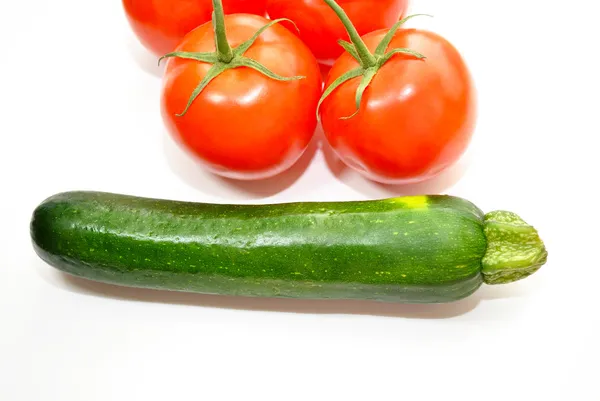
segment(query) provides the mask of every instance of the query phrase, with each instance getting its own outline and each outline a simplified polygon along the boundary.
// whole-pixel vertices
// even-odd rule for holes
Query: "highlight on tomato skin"
[[[213,9],[212,0],[121,0],[128,21],[132,29],[143,46],[159,57],[173,50],[188,32],[211,20],[211,14]],[[248,13],[265,16],[266,0],[223,0],[223,6],[226,14],[241,13]]]
[[[265,30],[234,64],[251,59],[261,64],[273,73],[290,80],[276,80],[254,69],[245,67],[226,69],[208,83],[182,115],[193,93],[215,65],[184,58],[171,57],[166,62],[161,99],[161,110],[164,122],[173,138],[195,157],[207,170],[218,175],[239,180],[258,180],[272,177],[285,171],[295,164],[307,149],[317,126],[316,107],[322,92],[322,80],[318,63],[306,45],[286,28],[277,23]],[[224,17],[227,40],[233,50],[248,40],[266,25],[273,22],[263,17],[246,14],[232,14]],[[206,23],[187,34],[176,50],[187,54],[215,52],[215,42],[212,23]]]
[[[344,51],[337,41],[341,39],[347,40],[349,39],[344,27],[335,14],[323,0],[267,0],[267,12],[271,18],[287,18],[293,21],[298,29],[298,35],[309,47],[320,63],[331,65]],[[338,0],[337,2],[347,13],[360,35],[384,28],[389,28],[399,20],[405,13],[408,7],[408,0]],[[296,32],[290,24],[285,24],[291,31]]]
[[[344,119],[356,112],[356,91],[361,80],[360,76],[348,81],[333,91],[321,106],[320,115],[327,141],[342,161],[368,179],[385,184],[405,184],[419,182],[431,179],[457,162],[469,146],[476,125],[476,90],[469,70],[459,51],[448,41],[435,33],[414,29],[399,29],[388,47],[411,49],[427,57],[421,60],[406,54],[397,54],[381,67],[365,91],[358,113],[348,119]],[[345,53],[334,63],[324,86],[329,87],[337,78],[360,66],[349,53]],[[372,53],[389,30],[380,30],[361,37],[368,48]]]

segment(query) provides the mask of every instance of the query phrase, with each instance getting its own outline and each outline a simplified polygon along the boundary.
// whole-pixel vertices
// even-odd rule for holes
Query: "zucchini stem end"
[[[490,285],[511,283],[525,278],[536,272],[547,262],[548,252],[536,229],[527,223],[514,213],[505,211],[494,211],[485,215],[484,222],[484,231],[489,244],[482,262],[482,271],[484,282]]]

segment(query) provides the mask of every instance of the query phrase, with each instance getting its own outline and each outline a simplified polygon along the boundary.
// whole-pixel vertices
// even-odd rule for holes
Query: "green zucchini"
[[[483,284],[507,283],[524,278],[536,271],[546,262],[547,252],[535,229],[512,213],[501,211],[485,214],[468,200],[449,196],[413,196],[369,201],[292,203],[265,205],[235,205],[196,203],[144,198],[100,192],[66,192],[47,198],[33,212],[30,228],[35,251],[47,263],[67,273],[93,280],[125,286],[226,295],[320,299],[357,299],[407,303],[438,303],[455,301],[469,296]]]

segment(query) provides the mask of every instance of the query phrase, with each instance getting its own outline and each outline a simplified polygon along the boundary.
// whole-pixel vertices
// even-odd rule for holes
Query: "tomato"
[[[323,63],[331,63],[342,54],[343,50],[337,42],[340,38],[348,40],[348,35],[342,24],[328,5],[322,0],[267,0],[267,12],[271,18],[288,18],[296,24],[300,37],[309,47],[315,56]],[[337,2],[346,12],[361,35],[377,30],[390,27],[397,22],[406,10],[408,0],[338,0]]]
[[[412,29],[404,29],[397,31],[388,48],[407,48],[421,53],[427,58],[420,60],[405,54],[397,54],[381,67],[364,93],[358,113],[349,119],[340,119],[356,112],[355,96],[361,77],[353,78],[335,89],[324,101],[320,109],[325,135],[337,155],[347,164],[368,178],[379,182],[399,184],[421,181],[432,177],[456,162],[468,146],[474,130],[476,115],[476,93],[468,68],[458,51],[445,39],[434,33]],[[326,87],[330,86],[334,80],[359,66],[359,62],[348,53],[344,53],[333,66],[327,79]],[[388,31],[380,30],[361,37],[372,54]]]
[[[173,50],[186,34],[198,26],[211,20],[211,14],[213,9],[212,0],[122,0],[127,18],[133,30],[143,45],[157,55],[161,56]],[[260,15],[265,15],[266,0],[223,0],[223,4],[226,14],[239,13],[250,13]]]
[[[275,24],[263,32],[243,55],[260,63],[273,72],[285,77],[301,76],[305,78],[288,81],[278,81],[248,67],[227,69],[211,81],[192,103],[185,115],[179,116],[186,107],[191,94],[212,68],[212,64],[181,58],[169,58],[166,66],[161,101],[163,118],[171,134],[200,160],[211,171],[222,176],[238,179],[262,179],[276,175],[292,166],[305,151],[314,133],[317,124],[316,107],[321,94],[322,84],[318,63],[308,48],[302,41],[283,26]],[[226,33],[231,47],[236,47],[253,36],[260,28],[271,22],[263,17],[245,14],[225,15]],[[183,52],[215,52],[215,42],[212,23],[207,23],[190,32],[176,49]]]

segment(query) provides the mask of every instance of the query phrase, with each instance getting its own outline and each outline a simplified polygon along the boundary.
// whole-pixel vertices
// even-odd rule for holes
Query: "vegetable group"
[[[471,294],[484,283],[497,284],[519,280],[535,272],[546,262],[547,253],[537,231],[511,212],[493,212],[485,215],[473,204],[463,199],[446,196],[420,196],[356,202],[294,203],[271,205],[232,205],[179,202],[95,192],[70,192],[56,195],[42,202],[34,211],[31,223],[31,234],[36,252],[43,259],[60,270],[89,279],[126,286],[229,295],[332,299],[369,299],[388,302],[431,303],[455,301]]]
[[[122,0],[125,13],[131,27],[143,45],[159,57],[171,51],[176,47],[186,34],[198,26],[210,21],[213,9],[212,0]],[[223,6],[226,14],[235,13],[250,13],[265,16],[265,0],[223,0]]]
[[[338,45],[338,40],[343,39],[349,40],[343,25],[328,5],[323,0],[267,0],[267,11],[271,18],[287,18],[293,21],[298,28],[299,35],[319,60],[324,63],[330,64],[343,53],[343,48]],[[337,2],[346,12],[356,28],[361,35],[384,28],[389,28],[399,20],[407,8],[407,0],[338,0]]]
[[[263,17],[244,14],[225,15],[225,7],[221,0],[212,0],[213,21],[200,26],[190,32],[161,59],[168,57],[161,100],[163,119],[171,134],[211,172],[234,179],[252,180],[272,177],[290,168],[305,151],[320,117],[327,142],[343,162],[369,179],[383,183],[403,184],[421,181],[434,177],[457,161],[468,148],[476,121],[475,89],[468,69],[459,52],[444,38],[431,32],[400,28],[409,17],[398,21],[408,5],[406,0],[357,1],[339,0],[282,0],[225,2],[231,12],[248,10],[261,13],[265,6],[271,18],[284,17],[270,21]],[[330,71],[323,89],[316,58],[322,60],[340,55]],[[126,9],[160,8],[161,1],[142,4],[124,0]],[[184,8],[180,0],[171,4],[174,10],[167,14],[183,23],[186,19],[177,14]]]
[[[322,83],[317,61],[300,39],[285,28],[263,17],[243,14],[224,16],[220,1],[213,0],[215,8],[214,21],[199,27],[188,34],[174,52],[168,54],[162,94],[162,111],[164,120],[172,135],[194,154],[211,172],[237,179],[263,179],[280,173],[295,163],[307,148],[316,127],[315,109],[321,92]]]
[[[259,179],[274,176],[293,165],[306,149],[320,117],[328,143],[345,163],[372,180],[387,183],[405,183],[428,179],[454,163],[467,148],[475,125],[475,92],[467,66],[456,49],[438,34],[414,29],[400,29],[407,18],[396,23],[407,2],[390,0],[368,1],[301,0],[269,0],[271,17],[282,16],[296,20],[272,20],[249,14],[226,15],[221,0],[212,0],[212,21],[193,29],[174,47],[178,36],[192,28],[186,23],[196,19],[202,2],[174,1],[171,17],[181,26],[137,31],[150,47],[168,52],[161,101],[162,115],[170,133],[214,173],[237,179]],[[410,303],[452,302],[467,297],[484,284],[512,283],[533,274],[547,261],[547,251],[536,230],[514,213],[499,210],[485,214],[469,201],[456,197],[435,195],[348,202],[304,202],[263,205],[208,204],[144,198],[100,192],[65,192],[46,199],[34,211],[29,228],[35,251],[47,263],[69,274],[117,285],[212,294],[313,299],[355,299]],[[280,22],[300,30],[300,35],[320,59],[336,56],[332,45],[344,26],[350,40],[338,42],[345,52],[334,64],[323,89],[317,60],[306,45]],[[149,10],[168,6],[160,0],[143,3],[123,0],[136,30],[159,17]],[[263,2],[224,0],[231,6],[257,6],[256,12],[261,13]],[[385,27],[360,37],[365,31]]]
[[[456,162],[466,149],[474,131],[476,112],[475,91],[468,68],[458,51],[445,39],[434,33],[413,29],[399,29],[405,20],[400,21],[390,30],[380,30],[360,37],[341,8],[331,0],[324,0],[334,8],[350,33],[352,44],[344,43],[347,50],[336,62],[329,73],[319,112],[328,142],[343,161],[366,177],[375,181],[395,184],[421,181],[432,177]]]

